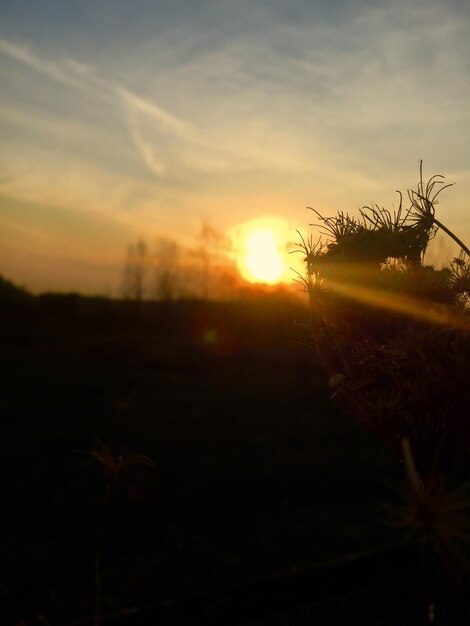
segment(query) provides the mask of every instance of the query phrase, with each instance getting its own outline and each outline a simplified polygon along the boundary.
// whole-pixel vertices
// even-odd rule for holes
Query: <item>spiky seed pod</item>
[[[430,521],[446,520],[445,536],[439,536],[440,546],[461,532],[460,521],[453,525],[447,506],[454,507],[454,499],[442,489],[442,475],[470,461],[470,394],[468,373],[470,364],[470,252],[460,239],[435,218],[435,207],[439,194],[448,187],[441,176],[434,176],[424,184],[421,163],[418,189],[407,192],[411,207],[404,211],[401,193],[399,209],[393,213],[375,204],[362,208],[360,220],[341,212],[335,217],[325,217],[315,210],[322,236],[314,245],[312,238],[301,238],[300,247],[305,255],[306,269],[303,285],[310,298],[313,340],[320,360],[329,379],[333,397],[362,424],[387,442],[401,457],[408,469],[413,467],[412,496],[414,514],[407,518],[416,526],[437,530]],[[425,265],[424,256],[429,242],[440,228],[462,247],[462,252],[447,268],[439,269]],[[470,503],[464,499],[463,509]]]

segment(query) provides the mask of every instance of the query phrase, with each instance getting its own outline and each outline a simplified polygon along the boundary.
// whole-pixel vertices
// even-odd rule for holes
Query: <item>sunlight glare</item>
[[[268,229],[254,231],[247,235],[244,242],[244,249],[241,261],[241,265],[240,269],[244,277],[251,282],[261,282],[272,284],[279,282],[285,270],[282,256],[279,250],[278,242],[273,232]]]

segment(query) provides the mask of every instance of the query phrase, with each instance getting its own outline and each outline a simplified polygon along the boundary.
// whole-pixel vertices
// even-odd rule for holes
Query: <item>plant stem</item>
[[[104,532],[104,528],[107,508],[110,495],[110,485],[107,480],[101,504],[101,511],[97,535],[95,562],[95,607],[94,626],[99,626],[101,615],[101,567],[102,545]]]
[[[451,237],[461,248],[470,258],[470,249],[451,231],[443,224],[435,218],[433,218],[434,223],[441,229]]]

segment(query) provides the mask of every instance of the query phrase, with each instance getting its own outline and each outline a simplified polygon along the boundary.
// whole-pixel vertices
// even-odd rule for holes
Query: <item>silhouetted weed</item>
[[[313,342],[319,359],[328,377],[332,396],[363,425],[388,443],[401,456],[410,488],[394,524],[411,527],[414,536],[431,545],[455,583],[461,584],[469,562],[470,540],[468,513],[470,509],[469,484],[465,482],[469,462],[470,268],[470,249],[436,217],[435,208],[439,194],[448,187],[441,176],[434,176],[424,184],[421,163],[418,189],[408,191],[410,207],[404,210],[401,193],[398,211],[392,212],[375,204],[362,209],[358,218],[342,212],[333,217],[325,217],[315,210],[321,235],[317,241],[301,236],[299,247],[305,258],[306,274],[298,279],[309,296]],[[459,245],[461,252],[448,266],[439,269],[424,263],[429,240],[441,229]],[[452,483],[463,481],[457,488]]]

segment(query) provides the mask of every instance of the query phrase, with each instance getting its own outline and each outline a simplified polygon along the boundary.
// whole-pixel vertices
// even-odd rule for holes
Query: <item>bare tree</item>
[[[213,295],[212,292],[221,276],[227,274],[229,269],[229,263],[228,261],[232,246],[230,239],[207,222],[203,222],[200,232],[198,236],[199,246],[196,253],[200,264],[200,272],[201,294],[204,300]]]
[[[174,298],[178,289],[179,276],[180,270],[179,265],[180,249],[177,243],[173,240],[162,237],[157,240],[155,256],[155,283],[154,287],[156,297],[161,300],[170,300]]]
[[[133,243],[128,244],[127,249],[124,271],[123,290],[123,298],[139,302],[143,299],[145,293],[145,282],[148,266],[148,257],[147,244],[142,238]]]

